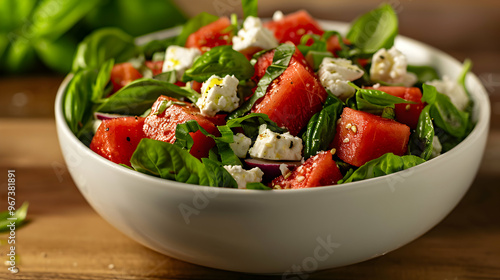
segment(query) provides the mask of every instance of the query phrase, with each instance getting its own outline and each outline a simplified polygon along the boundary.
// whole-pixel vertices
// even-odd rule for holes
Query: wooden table
[[[39,74],[27,76],[0,77],[0,210],[6,210],[7,169],[15,169],[17,176],[17,202],[29,201],[29,223],[16,231],[19,273],[15,275],[0,267],[0,279],[186,279],[281,278],[281,276],[256,276],[216,270],[187,263],[158,254],[134,242],[112,227],[94,212],[79,193],[67,171],[57,142],[53,114],[53,103],[56,90],[63,77],[54,75]],[[500,96],[499,39],[500,29],[499,2],[476,0],[473,5],[464,1],[446,1],[431,6],[428,1],[398,2],[403,9],[400,14],[402,33],[443,49],[459,59],[470,57],[475,62],[474,71],[482,79],[491,95],[492,109],[492,124],[486,152],[477,177],[463,200],[446,219],[419,239],[387,255],[355,265],[312,273],[309,278],[333,279],[500,279]],[[348,20],[375,4],[364,3],[356,6],[346,0],[334,2],[308,1],[312,14],[320,18]],[[214,3],[234,3],[234,1],[200,1],[200,6],[183,4],[190,15],[203,9],[216,14]],[[261,5],[261,12],[267,17],[285,1],[273,1],[272,4]],[[285,11],[294,10],[303,1],[289,1]],[[0,245],[0,260],[5,260],[8,246]],[[338,8],[325,9],[326,6]]]

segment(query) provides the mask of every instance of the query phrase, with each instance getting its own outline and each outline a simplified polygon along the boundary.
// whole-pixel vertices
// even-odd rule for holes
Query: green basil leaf
[[[141,78],[132,82],[109,97],[103,100],[103,103],[95,110],[99,112],[132,115],[141,115],[146,110],[152,106],[159,96],[164,95],[180,99],[187,98],[195,103],[199,97],[198,93],[177,86],[173,84],[157,80],[145,78]]]
[[[12,222],[14,222],[16,229],[17,229],[24,224],[25,224],[29,203],[25,202],[11,215],[11,211],[4,211],[0,213],[0,232],[6,232],[11,230],[9,226]],[[17,219],[13,221],[12,221],[6,219],[11,218]]]
[[[109,91],[105,91],[106,85],[109,83],[112,69],[114,64],[114,59],[109,59],[111,60],[106,61],[101,68],[98,73],[95,85],[94,85],[91,98],[92,102],[97,103],[102,99],[106,96],[105,95],[109,93]]]
[[[327,150],[335,135],[336,131],[336,122],[343,109],[343,102],[332,94],[329,94],[322,110],[314,115],[313,116],[308,123],[305,133],[303,134],[304,152],[304,158],[306,159],[316,154],[320,151]]]
[[[470,115],[472,112],[473,106],[474,104],[469,91],[468,90],[466,86],[466,77],[467,75],[470,71],[472,67],[472,63],[470,59],[466,59],[463,64],[463,67],[461,72],[457,80],[458,84],[461,85],[469,98],[469,101],[465,109],[465,111],[469,113]]]
[[[282,44],[276,48],[275,51],[272,64],[268,67],[264,75],[258,83],[257,88],[254,94],[251,98],[244,102],[242,106],[228,115],[228,119],[232,119],[240,117],[249,112],[257,100],[263,97],[266,93],[268,86],[287,69],[291,59],[295,51],[295,46],[290,44]]]
[[[80,69],[93,68],[99,69],[101,65],[113,57],[116,63],[124,62],[133,57],[137,54],[137,48],[135,45],[133,37],[116,28],[102,28],[90,34],[79,44],[73,63],[73,71],[76,71]]]
[[[131,158],[131,164],[134,169],[142,173],[180,182],[202,185],[210,185],[210,179],[206,168],[201,162],[187,151],[175,145],[161,141],[144,138],[139,143]]]
[[[234,75],[239,81],[251,78],[254,73],[254,68],[242,53],[236,51],[229,45],[224,46],[219,46],[212,48],[196,59],[191,68],[186,70],[182,78],[183,82],[187,82],[193,80],[200,82],[203,82],[209,79],[213,74],[223,78],[227,75]]]
[[[243,10],[244,18],[248,17],[249,16],[258,17],[258,0],[243,0],[241,1]]]
[[[74,134],[77,134],[82,127],[86,124],[91,117],[91,109],[93,105],[91,101],[96,80],[98,74],[96,70],[85,70],[85,69],[76,72],[66,88],[63,101],[63,113],[69,127]]]
[[[262,124],[266,124],[268,129],[274,132],[279,133],[283,133],[287,131],[286,129],[280,127],[265,114],[261,113],[252,113],[245,116],[233,119],[227,120],[226,126],[230,128],[242,128],[246,136],[255,140],[259,133],[259,128]]]
[[[351,27],[346,37],[364,54],[372,54],[382,48],[390,49],[393,46],[395,37],[398,33],[398,20],[394,9],[388,4],[382,4],[381,6],[357,18],[351,25]]]
[[[426,160],[430,159],[433,150],[434,128],[431,116],[430,115],[430,107],[433,105],[427,105],[422,111],[419,117],[416,129],[414,133],[413,132],[410,139],[409,148],[410,154],[418,156]]]
[[[175,45],[184,46],[188,37],[193,33],[195,32],[202,27],[211,23],[217,20],[219,18],[216,16],[212,15],[205,12],[202,12],[185,23],[181,32],[177,37],[175,44]]]
[[[174,84],[177,81],[176,72],[175,70],[170,70],[172,71],[163,72],[159,74],[154,76],[153,79],[165,82]]]
[[[33,12],[31,17],[33,21],[30,27],[30,34],[36,37],[42,37],[54,40],[58,38],[63,34],[70,29],[86,15],[87,13],[96,8],[101,1],[97,0],[88,0],[84,1],[74,0],[67,0],[63,1],[55,0],[41,0]]]
[[[346,174],[343,179],[336,183],[339,184],[358,181],[376,177],[382,176],[404,170],[416,166],[426,161],[419,157],[412,155],[398,156],[391,153],[388,153],[376,159],[370,161],[366,163],[354,171],[351,171]]]
[[[372,89],[365,89],[361,88],[350,82],[348,83],[357,90],[354,96],[348,99],[346,103],[350,108],[367,112],[374,114],[381,115],[386,107],[394,108],[394,105],[400,103],[415,104],[415,102],[409,101],[403,99],[378,90]]]
[[[430,110],[430,114],[434,121],[435,125],[439,127],[451,135],[458,138],[462,138],[466,136],[468,131],[469,123],[469,113],[464,112],[456,108],[450,100],[448,96],[437,92],[436,102],[432,104]]]
[[[35,7],[38,3],[38,0],[19,0],[15,1],[0,1],[0,33],[5,32],[10,32],[23,25],[27,23],[27,20]]]
[[[427,84],[423,84],[422,87],[423,93],[422,91],[423,97],[422,95],[421,101],[426,103],[429,104],[434,104],[436,101],[438,92],[437,91],[435,87]]]
[[[431,66],[424,66],[408,65],[407,67],[407,71],[410,72],[414,73],[417,77],[417,84],[422,84],[429,81],[436,80],[440,78],[435,68]]]
[[[246,189],[261,190],[271,190],[273,189],[259,182],[250,182],[252,183],[247,183],[246,188]]]
[[[209,175],[210,186],[222,187],[227,188],[238,188],[237,183],[230,173],[226,170],[220,162],[212,160],[208,158],[203,158],[202,161]]]

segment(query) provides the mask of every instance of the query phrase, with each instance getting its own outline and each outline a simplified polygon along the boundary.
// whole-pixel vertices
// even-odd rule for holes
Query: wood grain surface
[[[55,75],[37,74],[38,75],[0,77],[0,211],[6,210],[7,169],[15,169],[17,176],[17,201],[29,201],[29,223],[16,232],[19,274],[12,274],[3,265],[8,249],[6,245],[0,245],[0,279],[282,279],[282,275],[268,276],[248,275],[212,269],[187,263],[159,254],[140,245],[122,234],[107,223],[88,205],[75,186],[67,171],[57,141],[53,113],[53,104],[56,91],[63,78]],[[445,220],[418,239],[399,249],[372,260],[345,267],[311,273],[308,279],[440,279],[454,280],[471,279],[500,279],[500,66],[500,1],[467,0],[431,2],[427,1],[389,1],[399,5],[401,33],[444,50],[458,59],[471,58],[475,64],[473,70],[480,78],[489,92],[492,106],[491,129],[486,151],[478,175],[464,198]],[[289,0],[261,1],[259,12],[264,16],[271,16],[273,10],[278,9],[288,12],[305,7],[317,18],[349,21],[355,16],[376,6],[381,1],[326,1],[308,0],[306,7],[303,1]],[[191,15],[204,10],[217,15],[220,3],[230,12],[236,12],[240,9],[234,0],[176,1]],[[6,234],[0,234],[0,239],[6,238]]]

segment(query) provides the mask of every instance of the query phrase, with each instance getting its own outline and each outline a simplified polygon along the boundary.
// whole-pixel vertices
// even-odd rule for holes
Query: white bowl
[[[456,205],[470,186],[477,172],[485,147],[489,125],[490,103],[486,92],[476,75],[468,74],[467,83],[475,102],[474,115],[477,125],[469,136],[455,148],[445,154],[413,168],[390,175],[342,185],[299,190],[269,191],[224,189],[178,183],[142,174],[115,164],[96,154],[84,145],[72,134],[63,117],[62,108],[63,93],[69,77],[62,84],[56,97],[55,110],[58,136],[63,154],[72,177],[83,195],[95,210],[112,225],[136,241],[156,251],[181,260],[205,266],[232,271],[255,273],[289,273],[293,271],[305,273],[352,264],[382,255],[406,244],[422,235],[442,220]],[[440,73],[454,78],[460,73],[461,65],[458,61],[438,50],[408,38],[398,37],[395,45],[409,57],[410,63],[435,66]],[[348,26],[343,23],[322,21],[324,28],[345,31]],[[177,34],[178,29],[150,35],[146,38],[163,38]]]

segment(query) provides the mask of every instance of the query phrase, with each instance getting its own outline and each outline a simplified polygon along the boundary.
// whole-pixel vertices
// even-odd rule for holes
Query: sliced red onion
[[[98,120],[105,120],[124,117],[129,117],[128,115],[112,114],[99,112],[95,112],[94,114],[94,118]]]
[[[287,167],[290,171],[294,170],[298,166],[302,164],[302,161],[275,161],[259,159],[245,159],[246,165],[250,168],[258,167],[264,172],[263,181],[268,182],[283,174],[280,168]]]

